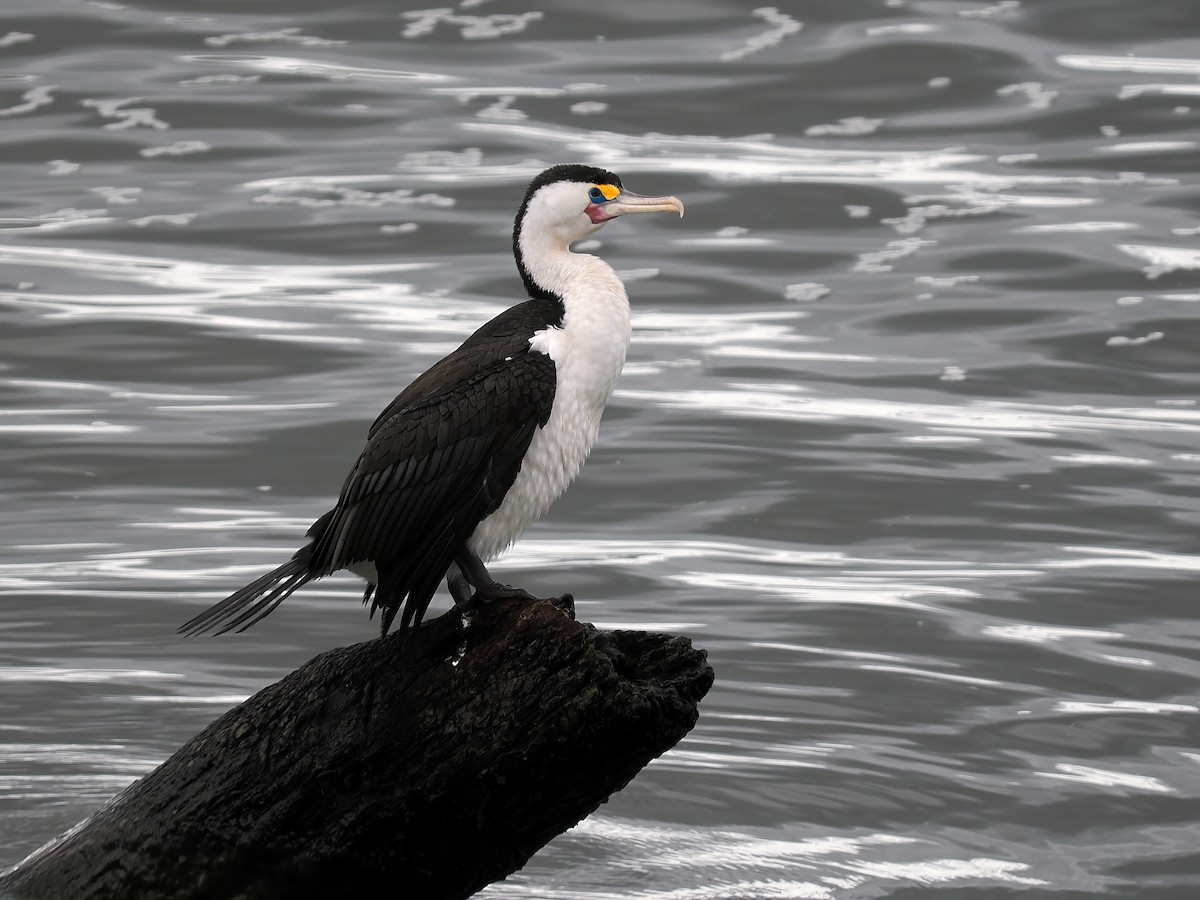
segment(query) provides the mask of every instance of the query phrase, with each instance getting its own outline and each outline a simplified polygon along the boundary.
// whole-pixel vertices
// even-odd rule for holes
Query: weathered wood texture
[[[0,894],[39,900],[160,900],[260,900],[376,896],[398,898],[464,898],[519,868],[545,843],[583,818],[690,730],[713,677],[704,655],[683,638],[643,632],[603,632],[576,622],[549,603],[501,602],[474,612],[465,630],[452,612],[406,636],[398,635],[324,653],[223,716],[75,830],[0,878]]]

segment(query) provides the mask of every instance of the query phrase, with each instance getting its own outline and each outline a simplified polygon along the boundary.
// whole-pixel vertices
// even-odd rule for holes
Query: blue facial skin
[[[595,203],[603,203],[608,201],[598,187],[592,187],[589,192],[589,199]]]

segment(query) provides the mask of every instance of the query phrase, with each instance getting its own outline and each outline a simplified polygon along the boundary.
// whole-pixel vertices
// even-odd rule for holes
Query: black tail
[[[192,636],[216,629],[218,635],[232,630],[243,631],[270,613],[293,592],[314,577],[310,572],[303,555],[298,554],[280,567],[248,584],[225,599],[197,615],[179,628],[178,633]]]

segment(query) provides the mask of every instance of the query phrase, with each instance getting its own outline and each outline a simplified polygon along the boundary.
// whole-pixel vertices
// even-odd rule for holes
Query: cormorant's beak
[[[624,214],[672,211],[677,213],[682,217],[684,213],[684,204],[675,196],[644,196],[623,190],[615,199],[599,204],[590,204],[586,211],[594,224],[598,224]]]

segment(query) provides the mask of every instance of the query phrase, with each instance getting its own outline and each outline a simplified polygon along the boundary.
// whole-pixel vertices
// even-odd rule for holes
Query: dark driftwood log
[[[223,716],[77,828],[0,878],[0,894],[19,898],[249,900],[382,896],[402,898],[464,898],[521,867],[545,843],[580,820],[690,731],[713,677],[704,655],[683,638],[643,632],[602,632],[569,618],[549,603],[502,602],[474,612],[465,630],[453,612],[415,631],[324,653]]]

